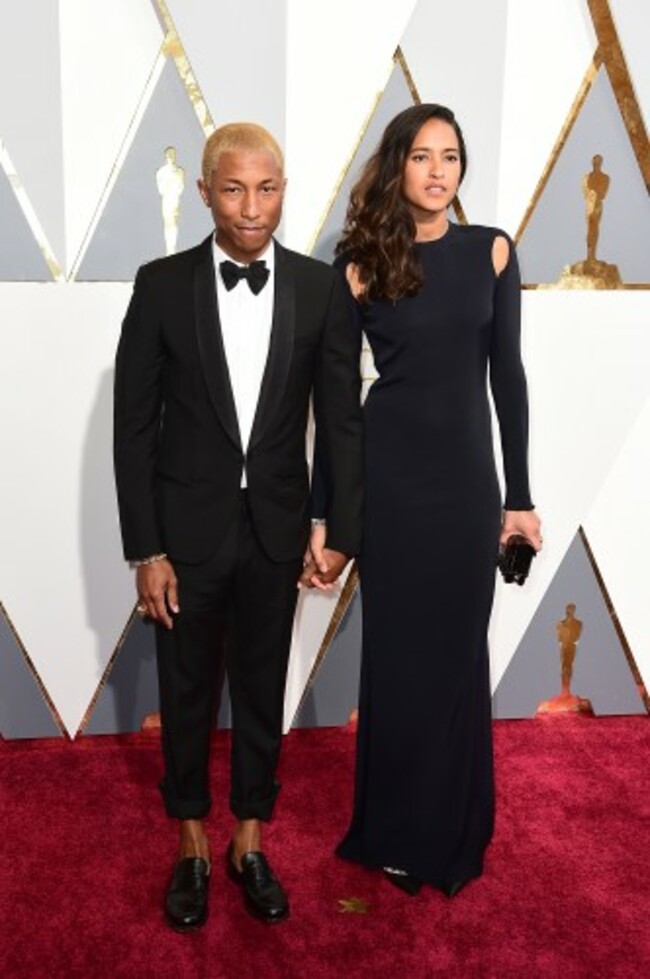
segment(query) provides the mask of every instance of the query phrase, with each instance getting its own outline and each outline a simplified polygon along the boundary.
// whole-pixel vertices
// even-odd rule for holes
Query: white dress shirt
[[[274,245],[272,241],[259,259],[265,261],[269,272],[269,277],[263,289],[256,296],[251,290],[246,280],[241,280],[229,292],[224,285],[219,266],[222,261],[234,261],[217,245],[213,237],[213,251],[218,307],[224,346],[239,427],[242,448],[246,453],[252,428],[268,354],[273,312],[274,278]],[[241,487],[247,486],[246,467],[243,468]],[[245,263],[235,262],[239,266]]]

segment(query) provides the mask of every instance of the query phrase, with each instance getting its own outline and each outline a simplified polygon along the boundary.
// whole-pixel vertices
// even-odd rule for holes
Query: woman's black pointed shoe
[[[465,878],[454,881],[446,882],[442,885],[442,892],[449,898],[454,898],[469,882],[470,878]]]
[[[420,891],[423,882],[417,878],[407,873],[394,868],[384,867],[382,871],[386,879],[389,880],[392,884],[411,896],[416,896]]]

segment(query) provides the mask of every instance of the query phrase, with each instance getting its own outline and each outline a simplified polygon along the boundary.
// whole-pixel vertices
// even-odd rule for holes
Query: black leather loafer
[[[208,913],[208,889],[210,869],[206,860],[199,857],[188,857],[178,861],[174,869],[171,881],[165,897],[164,909],[168,923],[177,931],[188,931],[199,928],[206,922]]]
[[[266,922],[272,923],[280,921],[289,915],[289,905],[286,893],[272,871],[263,853],[259,852],[247,852],[241,859],[241,872],[235,867],[233,847],[231,842],[226,854],[226,867],[229,878],[243,888],[245,905],[250,914]]]

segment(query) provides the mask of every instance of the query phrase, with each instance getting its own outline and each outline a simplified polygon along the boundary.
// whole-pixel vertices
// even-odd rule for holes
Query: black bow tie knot
[[[220,263],[220,269],[223,282],[228,291],[232,290],[240,280],[246,279],[253,294],[257,295],[262,289],[266,283],[270,273],[264,260],[257,260],[246,266],[238,265],[231,261],[224,261]]]

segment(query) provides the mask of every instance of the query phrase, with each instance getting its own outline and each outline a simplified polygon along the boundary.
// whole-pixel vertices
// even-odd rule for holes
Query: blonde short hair
[[[267,151],[274,157],[281,171],[284,171],[284,162],[282,150],[272,135],[265,128],[253,123],[240,122],[227,124],[217,129],[207,140],[204,148],[202,162],[202,175],[205,183],[209,185],[212,171],[216,168],[221,153],[240,150],[249,151]]]

